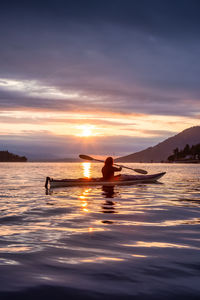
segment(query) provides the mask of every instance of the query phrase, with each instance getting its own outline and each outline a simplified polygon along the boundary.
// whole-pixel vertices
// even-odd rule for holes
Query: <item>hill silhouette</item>
[[[200,143],[200,126],[196,126],[187,129],[174,136],[173,136],[154,146],[138,152],[125,156],[119,158],[114,161],[119,162],[156,162],[167,161],[167,158],[172,154],[174,149],[178,147],[179,148],[184,148],[186,144],[187,144],[191,146]]]
[[[21,156],[11,153],[7,151],[0,151],[0,162],[26,162],[27,160],[27,158],[25,156]]]

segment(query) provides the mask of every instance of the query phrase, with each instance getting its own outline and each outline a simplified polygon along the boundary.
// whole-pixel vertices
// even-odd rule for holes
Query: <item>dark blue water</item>
[[[0,208],[0,299],[134,299],[176,299],[180,297],[184,299],[199,299],[200,291],[200,185],[199,177],[200,173],[200,165],[151,164],[133,165],[132,166],[147,169],[149,173],[167,171],[166,175],[160,180],[160,184],[141,184],[130,186],[120,186],[113,189],[104,189],[100,186],[94,187],[77,187],[63,188],[46,191],[44,187],[45,177],[64,178],[75,178],[84,176],[99,176],[100,164],[58,163],[1,163]]]

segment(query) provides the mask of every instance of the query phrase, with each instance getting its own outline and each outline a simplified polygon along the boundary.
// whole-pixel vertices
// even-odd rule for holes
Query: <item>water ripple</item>
[[[45,285],[51,285],[75,289],[84,289],[102,296],[115,293],[114,300],[119,295],[139,296],[146,292],[147,299],[162,299],[167,295],[165,299],[171,299],[173,290],[183,296],[186,291],[194,290],[194,295],[199,295],[200,291],[199,281],[200,269],[199,259],[200,241],[200,165],[177,165],[159,164],[129,165],[138,168],[147,169],[149,173],[168,172],[162,179],[162,184],[139,184],[108,189],[101,187],[74,187],[51,190],[46,192],[44,188],[44,180],[47,175],[56,178],[62,177],[71,178],[82,177],[84,170],[80,164],[56,163],[33,163],[1,164],[0,211],[0,279],[0,295],[3,290],[17,290]],[[87,165],[87,173],[99,176],[100,164],[95,164]]]

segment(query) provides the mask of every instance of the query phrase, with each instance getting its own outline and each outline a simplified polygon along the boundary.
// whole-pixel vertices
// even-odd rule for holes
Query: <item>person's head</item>
[[[108,166],[112,166],[113,164],[113,158],[111,157],[107,157],[105,161],[105,165]]]

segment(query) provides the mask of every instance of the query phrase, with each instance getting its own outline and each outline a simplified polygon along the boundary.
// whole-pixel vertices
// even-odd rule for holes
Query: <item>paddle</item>
[[[145,170],[139,169],[135,169],[125,166],[117,164],[114,163],[114,165],[118,166],[119,167],[129,169],[134,171],[138,173],[145,174],[149,173]],[[96,159],[89,156],[80,154],[79,157],[82,159],[88,160],[92,160],[100,162],[105,162],[102,160]]]

